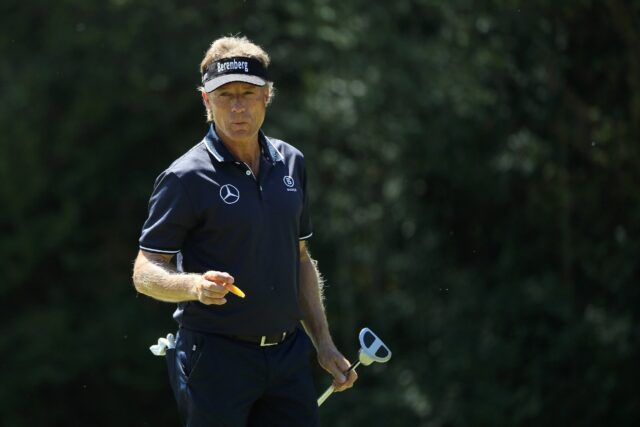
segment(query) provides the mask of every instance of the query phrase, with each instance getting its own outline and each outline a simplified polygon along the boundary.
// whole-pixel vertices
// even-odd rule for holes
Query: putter
[[[385,363],[390,360],[392,354],[388,347],[384,344],[382,340],[375,335],[370,329],[365,327],[359,332],[360,349],[358,353],[358,361],[350,366],[344,373],[346,375],[352,370],[356,368],[361,364],[367,366],[374,362]],[[333,383],[318,399],[317,403],[320,407],[324,401],[334,392],[334,387]]]

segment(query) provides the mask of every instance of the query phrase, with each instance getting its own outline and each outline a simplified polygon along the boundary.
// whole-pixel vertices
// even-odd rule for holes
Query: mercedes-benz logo
[[[230,184],[224,184],[220,189],[219,193],[222,200],[227,204],[233,204],[239,201],[240,195],[239,190],[234,186]]]
[[[290,176],[284,176],[283,179],[285,185],[290,188],[294,186],[294,181],[292,177]]]

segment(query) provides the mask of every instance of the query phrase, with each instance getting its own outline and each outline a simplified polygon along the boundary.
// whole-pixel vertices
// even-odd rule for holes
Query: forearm
[[[299,300],[303,315],[302,323],[307,333],[311,339],[316,349],[319,364],[334,377],[333,385],[336,391],[342,391],[351,387],[358,377],[354,369],[346,374],[351,364],[336,348],[331,337],[323,303],[323,281],[320,275],[315,261],[311,259],[303,240],[300,244],[300,285]]]
[[[190,274],[178,273],[170,262],[170,258],[161,255],[155,256],[146,253],[144,254],[140,253],[137,258],[134,265],[133,278],[133,282],[137,291],[158,300],[168,302],[177,302],[193,300],[197,299],[194,289],[194,285],[199,276],[194,274]]]
[[[323,281],[317,268],[316,262],[306,255],[301,259],[300,268],[300,287],[299,300],[303,315],[303,319],[302,324],[317,350],[323,345],[332,344],[332,339],[330,333],[323,302]]]

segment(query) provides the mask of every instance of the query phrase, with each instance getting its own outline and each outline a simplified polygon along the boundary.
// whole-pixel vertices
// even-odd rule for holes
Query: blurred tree
[[[638,375],[638,273],[640,202],[637,190],[640,131],[640,1],[578,0],[568,3],[511,0],[449,1],[417,0],[387,4],[350,0],[192,2],[125,1],[6,2],[0,6],[0,83],[0,230],[0,290],[4,331],[0,338],[3,366],[9,367],[0,388],[0,424],[13,426],[56,425],[178,425],[162,362],[145,349],[159,336],[173,329],[172,306],[137,297],[128,277],[153,178],[177,156],[202,138],[205,116],[195,89],[199,82],[197,66],[209,43],[219,35],[241,32],[268,49],[278,92],[266,123],[266,132],[301,147],[308,160],[316,234],[310,246],[328,280],[327,303],[336,340],[355,357],[359,327],[371,326],[395,353],[389,365],[362,368],[357,389],[332,397],[320,411],[326,426],[633,425],[640,417],[640,403],[634,388]],[[318,370],[319,391],[330,381]]]

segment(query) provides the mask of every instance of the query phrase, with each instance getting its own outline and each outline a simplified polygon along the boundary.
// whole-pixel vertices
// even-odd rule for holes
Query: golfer
[[[210,126],[205,137],[157,177],[149,204],[149,212],[139,240],[139,252],[134,266],[133,279],[137,291],[159,300],[178,304],[173,317],[179,325],[175,349],[166,352],[170,379],[183,424],[190,427],[235,426],[314,426],[318,424],[316,395],[309,358],[313,344],[320,365],[331,374],[337,392],[350,388],[358,377],[354,371],[344,374],[350,363],[337,349],[332,340],[323,306],[321,277],[305,243],[312,236],[305,165],[303,154],[288,143],[266,136],[261,130],[267,107],[273,96],[273,86],[266,72],[271,59],[264,50],[244,37],[224,37],[213,42],[200,65],[202,80],[201,94]]]

